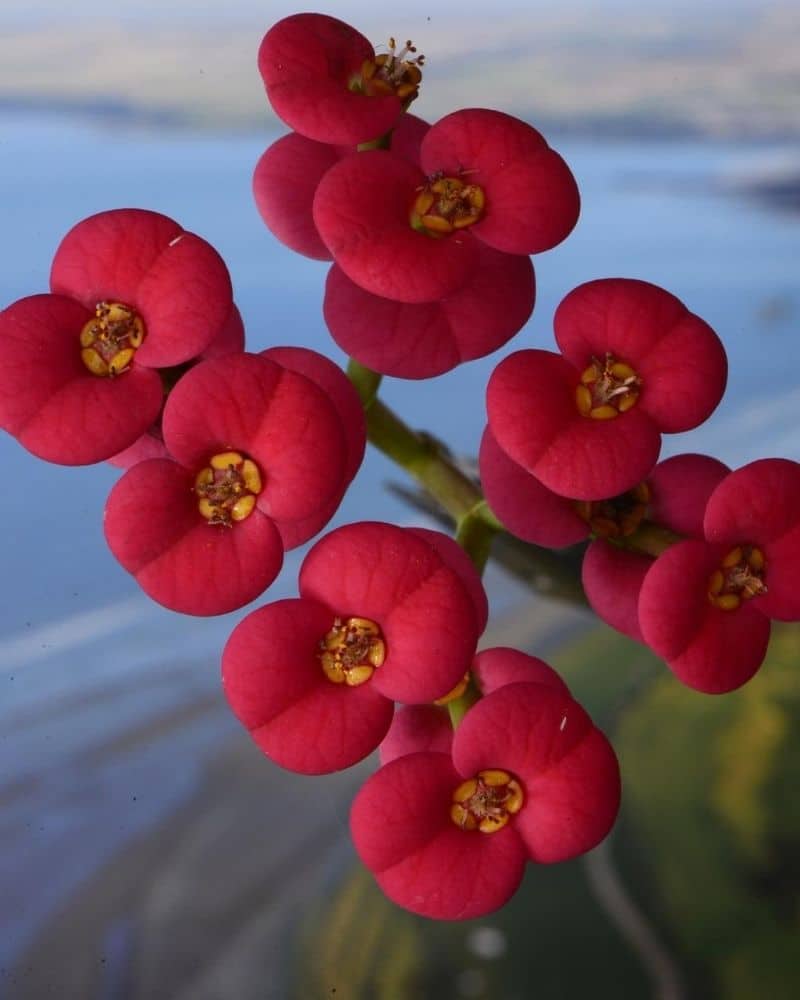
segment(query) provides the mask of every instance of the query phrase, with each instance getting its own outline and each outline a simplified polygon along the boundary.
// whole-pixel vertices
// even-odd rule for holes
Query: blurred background
[[[603,628],[584,610],[534,592],[495,567],[486,575],[494,616],[483,645],[514,644],[551,659],[613,740],[622,761],[625,805],[614,835],[584,861],[531,870],[512,904],[492,918],[449,926],[415,918],[388,905],[355,859],[347,835],[348,802],[375,762],[320,780],[286,775],[263,758],[228,712],[219,687],[219,651],[243,611],[206,622],[173,615],[149,603],[105,549],[101,528],[104,498],[118,473],[109,467],[66,469],[40,463],[5,435],[0,440],[4,472],[0,673],[0,997],[118,1000],[349,1000],[578,998],[794,998],[800,995],[800,636],[797,626],[777,630],[767,665],[743,691],[717,699],[684,690],[645,650]],[[535,261],[540,294],[534,316],[513,346],[552,346],[551,313],[568,289],[590,278],[630,275],[666,286],[715,327],[730,353],[730,388],[716,414],[698,431],[666,440],[663,454],[704,450],[734,466],[770,454],[800,459],[800,284],[800,12],[795,4],[754,0],[679,2],[494,0],[491,5],[413,0],[380,18],[375,5],[348,0],[318,8],[348,20],[375,42],[411,37],[428,59],[422,94],[412,110],[431,121],[460,106],[494,106],[532,121],[568,160],[581,186],[584,208],[577,230],[563,245]],[[250,177],[259,154],[283,131],[266,104],[254,57],[264,30],[294,8],[267,0],[72,0],[3,0],[0,27],[0,304],[46,289],[51,256],[68,227],[92,212],[129,205],[160,210],[211,241],[228,261],[252,350],[289,342],[314,347],[343,362],[321,323],[324,265],[294,256],[267,233],[251,204]],[[437,433],[459,454],[474,457],[484,421],[483,389],[495,356],[426,384],[388,381],[381,393],[408,419]],[[334,523],[366,518],[419,522],[421,516],[384,487],[403,475],[371,453]],[[294,552],[269,597],[293,596],[302,552]]]

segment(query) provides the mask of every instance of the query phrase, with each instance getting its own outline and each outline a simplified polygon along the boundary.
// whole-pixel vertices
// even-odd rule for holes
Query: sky
[[[1,20],[34,20],[50,16],[64,22],[77,17],[116,17],[135,20],[160,20],[177,21],[186,16],[211,21],[238,19],[272,21],[292,13],[309,8],[344,18],[375,17],[376,7],[361,0],[348,0],[308,5],[277,0],[227,0],[222,4],[217,0],[122,0],[75,0],[65,7],[64,0],[3,0]],[[404,17],[417,15],[435,18],[482,15],[487,12],[487,3],[475,0],[404,0],[401,8]],[[685,8],[697,12],[707,8],[711,11],[735,8],[755,9],[769,5],[769,0],[648,0],[646,9],[653,11]],[[493,19],[508,14],[539,10],[554,10],[553,0],[494,0],[489,9]],[[558,7],[571,7],[599,13],[604,10],[630,8],[643,12],[642,0],[562,0]]]

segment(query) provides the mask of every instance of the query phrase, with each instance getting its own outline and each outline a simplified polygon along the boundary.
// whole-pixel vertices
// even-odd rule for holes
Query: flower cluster
[[[267,33],[260,50],[259,65],[273,109],[296,131],[276,141],[261,158],[253,175],[256,204],[270,230],[292,249],[315,258],[334,261],[327,281],[324,308],[325,321],[338,345],[362,364],[382,373],[408,378],[426,378],[496,350],[522,328],[530,316],[535,302],[534,271],[528,255],[552,248],[567,236],[578,220],[579,200],[576,182],[564,161],[530,125],[495,110],[473,109],[454,112],[432,126],[402,111],[418,93],[423,60],[409,40],[400,53],[391,39],[388,54],[377,55],[367,41],[351,27],[326,15],[302,14],[282,20]]]
[[[269,147],[256,166],[253,187],[257,208],[271,232],[296,252],[330,262],[323,312],[333,338],[373,380],[361,396],[336,364],[295,345],[248,353],[226,266],[211,245],[159,213],[130,208],[105,212],[78,223],[55,252],[48,293],[22,299],[0,312],[0,424],[32,452],[50,461],[76,465],[107,460],[125,470],[107,498],[104,533],[113,554],[152,599],[193,616],[228,613],[258,598],[278,575],[285,551],[313,539],[330,521],[360,467],[369,430],[388,450],[435,491],[458,521],[458,543],[439,531],[368,521],[339,527],[316,541],[301,564],[297,598],[266,603],[235,626],[222,655],[223,688],[233,711],[271,761],[306,775],[348,768],[378,749],[382,765],[356,795],[350,822],[357,852],[390,898],[416,913],[447,920],[481,916],[509,900],[527,865],[571,859],[598,844],[612,827],[620,804],[620,770],[609,742],[549,664],[511,647],[476,651],[489,614],[480,574],[497,521],[525,541],[556,548],[586,542],[582,581],[592,608],[614,627],[655,650],[682,681],[706,693],[733,690],[751,677],[763,659],[772,619],[800,619],[793,567],[800,557],[800,464],[767,458],[732,472],[713,457],[687,453],[658,463],[662,434],[691,430],[712,414],[725,389],[728,362],[716,333],[671,293],[645,281],[617,277],[590,281],[569,292],[555,313],[556,352],[522,349],[498,363],[487,388],[488,423],[478,457],[483,495],[430,437],[410,431],[373,398],[381,374],[425,378],[496,350],[527,324],[537,289],[530,256],[558,246],[578,222],[579,194],[570,168],[533,126],[496,110],[457,110],[431,125],[407,112],[422,82],[424,60],[410,41],[379,54],[358,31],[333,17],[306,12],[278,22],[263,39],[257,60],[270,102],[293,131]]]

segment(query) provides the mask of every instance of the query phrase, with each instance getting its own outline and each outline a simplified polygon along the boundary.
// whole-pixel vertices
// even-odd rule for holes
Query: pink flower
[[[577,287],[563,300],[555,315],[555,333],[562,355],[540,350],[519,351],[498,364],[486,388],[489,425],[497,444],[514,461],[556,493],[581,500],[599,500],[624,493],[648,476],[658,457],[662,434],[688,430],[705,420],[718,404],[726,384],[727,364],[724,350],[714,331],[671,294],[649,283],[630,279],[601,279]]]
[[[339,412],[315,383],[269,359],[241,353],[199,364],[180,379],[166,402],[162,425],[164,442],[171,457],[140,462],[129,469],[112,490],[106,507],[105,536],[114,555],[153,599],[174,610],[197,615],[219,614],[235,609],[254,599],[270,584],[280,570],[284,547],[297,545],[320,529],[322,517],[330,516],[332,499],[340,497],[349,459],[345,432]]]
[[[51,274],[51,293],[21,299],[0,313],[0,424],[28,449],[43,459],[64,464],[86,464],[106,459],[134,443],[156,420],[162,403],[162,385],[158,369],[182,364],[205,351],[227,322],[232,310],[231,284],[225,264],[211,246],[164,215],[136,209],[122,209],[93,215],[74,226],[56,251]]]
[[[304,560],[300,575],[300,599],[271,603],[247,616],[234,631],[223,653],[223,683],[231,708],[265,753],[281,766],[304,773],[326,773],[352,765],[377,747],[390,725],[395,700],[427,702],[447,692],[466,671],[488,611],[479,577],[455,542],[444,534],[364,521],[339,528],[318,541]]]
[[[403,111],[417,94],[423,60],[409,42],[399,53],[391,43],[389,52],[378,56],[368,40],[348,24],[324,14],[302,13],[283,18],[266,33],[259,50],[258,65],[272,107],[280,118],[300,134],[322,143],[353,145],[380,137],[394,126]]]
[[[607,835],[616,817],[620,796],[619,767],[610,744],[569,694],[549,684],[511,683],[487,695],[471,708],[453,736],[452,754],[435,752],[413,753],[395,759],[371,777],[356,796],[351,813],[351,828],[356,850],[388,897],[413,912],[439,919],[466,919],[484,915],[503,905],[519,887],[527,860],[550,863],[574,857],[592,848]]]
[[[782,459],[762,459],[728,474],[711,493],[704,515],[703,540],[689,539],[668,548],[654,563],[644,579],[638,605],[639,619],[644,639],[686,685],[707,693],[720,693],[736,689],[752,677],[763,661],[769,638],[771,618],[790,621],[800,619],[800,599],[794,572],[800,553],[800,464]]]

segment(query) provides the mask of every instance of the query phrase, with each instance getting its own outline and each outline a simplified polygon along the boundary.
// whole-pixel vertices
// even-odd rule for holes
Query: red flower
[[[689,539],[670,547],[655,561],[643,581],[638,608],[643,638],[685,684],[710,694],[734,690],[751,678],[764,659],[770,632],[770,619],[797,620],[800,616],[800,602],[794,571],[800,556],[800,464],[782,459],[763,459],[728,474],[711,493],[704,516],[704,540]]]
[[[430,176],[461,177],[468,185],[477,186],[485,193],[486,209],[472,228],[473,235],[495,249],[514,254],[536,254],[551,249],[567,237],[577,222],[580,205],[579,192],[572,173],[560,155],[550,148],[542,135],[525,122],[498,111],[483,109],[465,109],[451,113],[437,122],[425,136],[421,149],[421,167]]]
[[[713,330],[668,292],[645,282],[629,279],[603,279],[579,286],[564,299],[555,315],[555,334],[563,355],[539,350],[520,351],[499,363],[486,389],[489,424],[499,446],[517,463],[558,494],[583,500],[596,500],[619,495],[645,479],[654,466],[660,449],[661,433],[688,430],[705,420],[719,403],[726,381],[727,365],[724,349]]]
[[[535,476],[511,459],[497,443],[488,425],[482,437],[479,453],[480,478],[485,497],[491,509],[509,532],[522,540],[545,547],[560,548],[574,544],[586,538],[590,532],[587,521],[578,514],[575,501],[553,492]]]
[[[206,350],[230,317],[232,306],[230,279],[223,261],[210,245],[165,216],[143,210],[123,209],[94,215],[77,224],[62,241],[53,260],[50,295],[37,295],[19,300],[0,313],[0,424],[38,457],[64,464],[86,464],[106,459],[132,444],[156,420],[162,403],[162,384],[157,369],[182,364]]]
[[[573,177],[562,160],[532,127],[499,112],[468,109],[449,116],[430,128],[421,144],[421,170],[390,152],[378,150],[345,159],[328,170],[317,187],[313,208],[315,227],[339,266],[352,281],[374,295],[407,303],[431,302],[452,294],[467,282],[479,266],[476,240],[502,251],[526,255],[548,249],[567,236],[578,216],[578,194]]]
[[[387,375],[415,379],[432,377],[450,370],[459,364],[492,353],[514,336],[530,318],[535,300],[535,279],[532,265],[528,257],[505,254],[485,246],[478,248],[476,268],[472,278],[460,289],[435,302],[408,304],[376,296],[355,285],[336,264],[329,270],[323,307],[326,324],[333,338],[342,350],[367,367]]]
[[[314,259],[331,260],[331,254],[321,239],[313,221],[312,206],[317,186],[327,170],[343,158],[356,152],[355,146],[337,146],[313,140],[294,132],[280,138],[268,148],[258,161],[253,175],[253,194],[259,214],[273,235],[292,250]],[[402,114],[393,130],[391,142],[394,153],[413,163],[419,163],[419,147],[429,124],[410,114]]]
[[[348,461],[343,425],[335,407],[312,381],[273,362],[253,355],[241,354],[200,363],[179,380],[166,402],[162,425],[164,441],[172,458],[147,460],[131,467],[109,494],[104,531],[113,554],[153,599],[174,610],[201,615],[218,614],[235,609],[254,599],[272,582],[280,568],[284,547],[308,539],[309,525],[317,530],[319,511],[329,511],[332,497],[341,495],[342,477]]]
[[[526,860],[548,863],[567,859],[587,851],[605,837],[616,818],[620,793],[618,765],[612,747],[575,700],[558,688],[538,683],[511,683],[484,697],[469,711],[453,736],[452,757],[445,753],[414,753],[395,759],[371,777],[356,796],[351,813],[351,830],[358,854],[389,898],[411,911],[439,919],[466,919],[486,914],[503,905],[520,885]]]
[[[658,464],[645,483],[626,494],[609,502],[582,504],[590,512],[599,507],[607,517],[627,520],[633,531],[645,520],[680,535],[703,538],[703,519],[708,499],[714,489],[730,471],[723,463],[711,457],[697,454],[676,455]],[[644,642],[638,618],[639,595],[644,578],[654,561],[650,556],[621,548],[607,540],[619,537],[613,531],[603,530],[593,518],[597,537],[589,546],[583,559],[582,582],[587,598],[594,612],[612,627],[638,641]]]
[[[300,134],[323,143],[354,145],[380,137],[394,126],[402,112],[416,95],[421,76],[420,67],[423,61],[409,44],[398,53],[391,42],[388,54],[378,56],[368,40],[348,24],[324,14],[302,13],[283,18],[266,33],[259,50],[258,65],[271,104],[277,115]]]
[[[234,631],[223,653],[223,684],[231,707],[265,753],[281,766],[304,773],[325,773],[350,766],[376,748],[387,731],[392,716],[394,700],[429,701],[450,690],[467,669],[486,616],[486,601],[476,571],[453,552],[456,543],[440,533],[405,529],[387,524],[365,522],[345,526],[323,537],[309,552],[300,571],[300,599],[273,603],[251,613]]]

